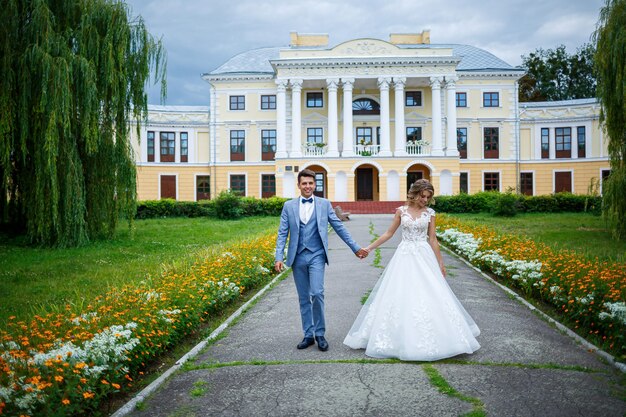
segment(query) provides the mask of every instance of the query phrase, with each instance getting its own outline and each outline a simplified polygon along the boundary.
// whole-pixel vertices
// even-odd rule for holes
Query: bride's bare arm
[[[400,225],[401,214],[399,209],[398,209],[388,230],[382,235],[374,242],[369,245],[364,249],[370,252],[391,238]]]
[[[438,241],[436,234],[435,216],[431,216],[428,229],[428,240],[430,245],[432,249],[435,254],[439,264],[440,269],[444,277],[446,276],[446,270],[443,261]]]

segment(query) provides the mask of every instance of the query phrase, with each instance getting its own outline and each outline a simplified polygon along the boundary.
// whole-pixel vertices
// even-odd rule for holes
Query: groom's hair
[[[300,179],[303,177],[310,177],[314,179],[315,179],[315,172],[309,169],[302,169],[298,174],[298,183],[300,183]]]

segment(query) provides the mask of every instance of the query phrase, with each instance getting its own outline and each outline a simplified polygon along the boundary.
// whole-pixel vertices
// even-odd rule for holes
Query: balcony
[[[308,143],[304,144],[302,148],[303,156],[308,157],[318,157],[326,155],[326,144],[322,143]]]
[[[381,146],[380,145],[360,144],[359,145],[355,145],[354,152],[356,155],[361,156],[376,156],[379,154]]]
[[[405,145],[405,149],[408,155],[430,155],[430,146],[428,142],[422,141],[417,141],[419,142],[408,143]]]

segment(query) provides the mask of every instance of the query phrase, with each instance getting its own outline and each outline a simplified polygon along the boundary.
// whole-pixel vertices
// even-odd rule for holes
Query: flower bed
[[[229,246],[221,251],[215,250],[183,272],[167,272],[157,279],[142,282],[141,286],[114,289],[102,297],[98,297],[78,315],[71,313],[69,306],[66,312],[35,317],[30,323],[11,321],[6,331],[0,332],[0,415],[37,415],[56,416],[94,413],[104,396],[132,387],[133,378],[148,362],[191,333],[208,317],[239,297],[245,289],[268,282],[273,275],[275,233],[249,241]]]
[[[595,260],[588,260],[572,251],[556,251],[543,244],[519,237],[498,234],[486,227],[468,225],[444,215],[439,215],[437,237],[447,246],[482,270],[493,273],[511,286],[521,289],[526,295],[548,303],[558,310],[571,326],[581,334],[586,334],[589,339],[616,354],[618,361],[626,361],[626,268],[624,264]]]

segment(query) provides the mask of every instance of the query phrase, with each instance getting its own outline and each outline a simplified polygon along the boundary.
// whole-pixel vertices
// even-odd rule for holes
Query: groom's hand
[[[283,262],[279,261],[276,261],[275,264],[275,271],[279,273],[283,271],[284,267],[284,266]]]
[[[368,256],[369,252],[366,250],[362,248],[355,253],[355,254],[359,259],[363,259]]]

